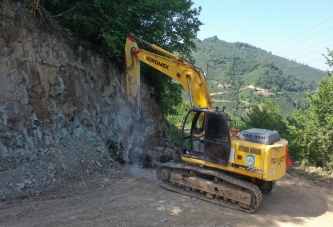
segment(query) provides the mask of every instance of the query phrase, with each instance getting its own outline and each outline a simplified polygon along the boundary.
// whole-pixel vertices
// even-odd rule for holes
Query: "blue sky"
[[[271,52],[276,55],[297,61],[322,70],[328,69],[323,54],[327,55],[326,47],[333,49],[333,0],[192,0],[194,7],[202,6],[202,11],[198,19],[205,24],[200,27],[197,37],[202,40],[216,35],[221,40],[229,42],[243,42]]]

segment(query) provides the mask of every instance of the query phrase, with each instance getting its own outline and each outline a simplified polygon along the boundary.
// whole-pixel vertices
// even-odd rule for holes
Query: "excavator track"
[[[176,163],[164,163],[159,166],[156,171],[157,179],[161,185],[163,187],[170,190],[206,201],[213,203],[229,208],[242,211],[248,213],[253,213],[259,206],[262,200],[262,191],[254,184],[234,177],[218,170],[209,169],[205,167]],[[229,196],[235,194],[237,194],[236,199]],[[207,179],[203,179],[200,177],[195,177],[198,176],[203,176]],[[202,185],[202,188],[198,188],[197,184]],[[227,187],[219,186],[225,183]],[[209,190],[209,188],[215,188],[215,190]],[[208,180],[207,177],[213,179],[215,180]]]

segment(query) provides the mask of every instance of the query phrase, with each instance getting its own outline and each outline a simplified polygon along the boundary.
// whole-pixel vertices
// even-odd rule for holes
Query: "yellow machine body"
[[[233,138],[231,142],[231,151],[229,161],[227,166],[223,166],[218,164],[207,161],[185,156],[182,157],[183,161],[211,167],[253,178],[261,179],[267,181],[274,181],[279,179],[285,175],[286,171],[286,154],[288,143],[286,140],[281,140],[271,145],[260,144],[247,141],[240,140]]]

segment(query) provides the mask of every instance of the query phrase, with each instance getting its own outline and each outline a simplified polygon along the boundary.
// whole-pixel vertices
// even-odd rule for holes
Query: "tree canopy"
[[[294,151],[293,154],[296,158],[302,159],[310,164],[329,168],[333,168],[333,160],[332,162],[333,154],[333,79],[332,72],[328,71],[328,77],[321,80],[318,84],[318,89],[316,93],[307,95],[308,104],[304,105],[298,110],[294,111],[289,121],[290,123],[289,129],[291,137],[291,145]],[[331,50],[327,57],[327,63],[331,68],[333,65],[333,53]]]
[[[255,102],[246,114],[246,117],[242,117],[242,119],[244,123],[244,127],[247,128],[260,128],[272,130],[271,129],[277,130],[280,134],[281,137],[285,137],[287,132],[287,127],[285,119],[282,116],[280,112],[280,108],[270,99],[264,99],[262,104]]]
[[[171,52],[177,52],[186,57],[190,57],[191,50],[195,50],[195,45],[193,39],[195,39],[201,23],[198,18],[201,8],[196,8],[192,7],[194,3],[189,0],[137,0],[135,1],[129,0],[47,0],[41,1],[25,0],[25,2],[31,2],[31,4],[38,4],[37,8],[41,14],[44,12],[48,13],[53,20],[57,21],[64,31],[73,38],[92,44],[99,48],[107,59],[111,59],[123,60],[124,54],[124,45],[128,33],[132,32],[149,42],[154,43]]]

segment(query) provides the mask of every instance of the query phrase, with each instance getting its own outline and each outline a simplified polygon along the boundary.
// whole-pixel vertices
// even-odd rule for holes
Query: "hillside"
[[[207,80],[215,105],[220,107],[226,106],[228,111],[236,115],[241,115],[247,104],[257,101],[261,101],[265,97],[271,97],[281,108],[283,116],[289,115],[293,109],[298,107],[304,102],[305,92],[313,92],[316,88],[316,83],[327,74],[323,71],[280,57],[261,49],[245,43],[229,43],[219,39],[215,36],[202,40],[196,39],[197,51],[192,53],[197,67],[201,68],[204,72],[208,72]]]

